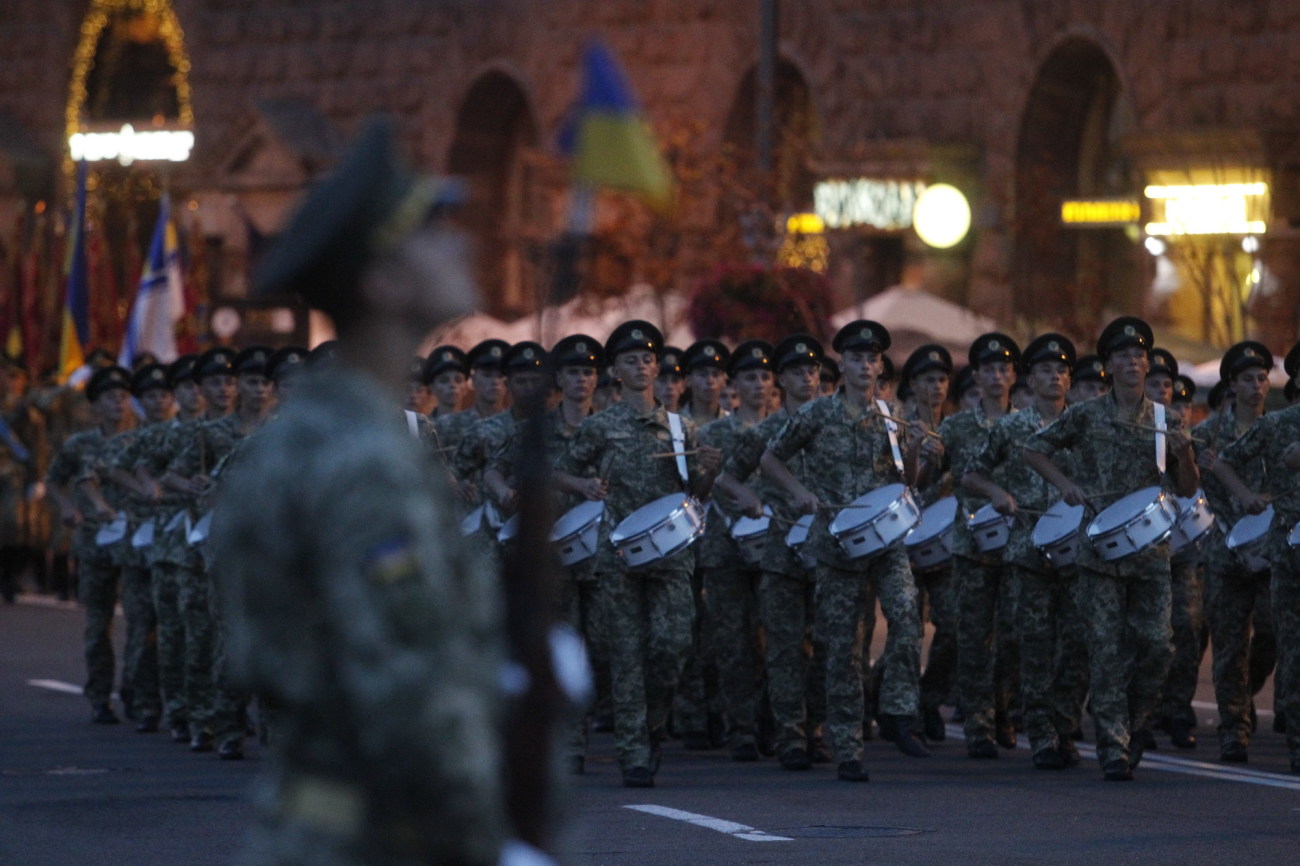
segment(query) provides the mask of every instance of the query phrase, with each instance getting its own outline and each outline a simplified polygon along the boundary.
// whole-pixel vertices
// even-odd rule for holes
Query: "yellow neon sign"
[[[1107,226],[1136,223],[1140,220],[1141,208],[1139,201],[1128,199],[1100,199],[1096,200],[1065,200],[1061,206],[1061,220],[1063,224],[1079,226]]]

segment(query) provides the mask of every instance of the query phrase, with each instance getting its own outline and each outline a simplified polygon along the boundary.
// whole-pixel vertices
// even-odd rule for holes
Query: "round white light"
[[[1241,244],[1243,251],[1249,254],[1254,254],[1260,249],[1260,242],[1258,237],[1251,235],[1244,238]]]
[[[917,200],[913,212],[913,225],[919,237],[929,246],[940,249],[953,247],[965,238],[971,226],[971,210],[966,198],[959,189],[947,184],[937,184],[926,187]]]
[[[1147,250],[1152,256],[1157,257],[1161,256],[1166,252],[1167,246],[1165,242],[1158,238],[1153,237],[1149,237],[1144,240],[1144,245]]]

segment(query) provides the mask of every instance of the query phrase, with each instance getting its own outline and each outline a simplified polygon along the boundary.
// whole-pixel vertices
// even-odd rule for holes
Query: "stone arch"
[[[1134,186],[1117,141],[1131,122],[1124,81],[1112,55],[1100,41],[1090,35],[1073,33],[1064,36],[1045,53],[1025,100],[1016,151],[1013,233],[1015,248],[1012,276],[1014,311],[1032,327],[1058,327],[1078,333],[1090,333],[1105,306],[1134,307],[1133,288],[1137,283],[1138,254],[1122,228],[1083,230],[1061,226],[1060,203],[1065,198],[1131,196]]]
[[[519,315],[534,308],[536,300],[533,276],[527,264],[526,177],[529,152],[537,147],[539,125],[527,95],[517,77],[497,68],[489,68],[478,75],[460,103],[447,162],[447,173],[463,178],[469,185],[469,199],[463,213],[463,221],[476,240],[476,271],[488,310],[495,315]]]
[[[797,63],[782,55],[776,63],[774,153],[775,178],[770,193],[770,204],[779,212],[801,211],[811,205],[813,184],[812,155],[819,133],[819,120],[814,96],[807,77]],[[732,164],[739,177],[755,174],[757,169],[755,146],[756,122],[756,68],[751,66],[740,80],[723,128],[723,152]]]

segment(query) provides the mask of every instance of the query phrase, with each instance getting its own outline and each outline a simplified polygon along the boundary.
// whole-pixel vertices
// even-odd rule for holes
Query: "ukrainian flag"
[[[637,193],[656,209],[667,210],[674,199],[672,176],[634,99],[626,78],[611,53],[600,42],[592,41],[585,50],[583,89],[572,125],[563,137],[562,146],[573,155],[572,175],[575,182],[596,187],[610,187]]]
[[[84,364],[85,352],[89,342],[88,281],[85,230],[87,163],[83,160],[78,165],[76,200],[67,236],[67,255],[64,269],[67,279],[67,288],[62,323],[59,366],[61,378],[65,381]]]

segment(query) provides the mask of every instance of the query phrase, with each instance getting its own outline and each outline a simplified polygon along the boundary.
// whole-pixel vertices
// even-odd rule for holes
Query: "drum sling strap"
[[[408,431],[412,438],[419,439],[419,435],[418,418],[417,413],[411,410],[403,410],[405,414],[407,423]]]
[[[676,452],[676,461],[678,472],[683,484],[685,491],[689,493],[690,484],[685,452],[685,440],[684,431],[680,415],[676,413],[668,412],[667,414],[673,447],[673,451]]]
[[[1155,444],[1155,456],[1157,468],[1163,478],[1166,473],[1166,407],[1160,403],[1156,403],[1152,406],[1154,410]]]
[[[877,399],[877,408],[883,417],[892,453],[894,463],[900,475],[900,480],[906,480],[905,467],[898,440],[898,424],[888,417],[891,413],[889,404],[884,399]]]

